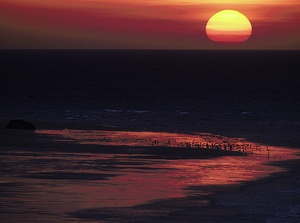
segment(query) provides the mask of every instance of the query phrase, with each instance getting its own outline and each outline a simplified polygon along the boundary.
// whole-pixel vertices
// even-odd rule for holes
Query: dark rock
[[[8,129],[18,129],[31,130],[35,130],[36,128],[32,123],[19,119],[17,120],[10,120],[9,124],[5,127]]]

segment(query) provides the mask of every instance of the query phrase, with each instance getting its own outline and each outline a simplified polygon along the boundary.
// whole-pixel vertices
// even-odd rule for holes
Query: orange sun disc
[[[211,17],[207,23],[206,28],[206,33],[209,39],[215,42],[232,43],[239,43],[248,40],[252,33],[252,26],[250,22],[246,16],[239,12],[235,10],[222,10]]]

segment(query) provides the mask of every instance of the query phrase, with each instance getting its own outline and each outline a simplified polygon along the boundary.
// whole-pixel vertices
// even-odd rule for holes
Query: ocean
[[[122,216],[141,221],[169,213],[171,209],[178,210],[171,204],[207,206],[210,202],[207,196],[222,188],[257,179],[283,169],[265,163],[296,158],[296,152],[300,147],[298,137],[300,132],[299,51],[230,51],[152,50],[1,50],[0,55],[1,80],[0,85],[0,118],[4,124],[1,131],[0,158],[1,163],[0,194],[0,213],[5,222],[122,222]],[[164,146],[196,148],[199,143],[206,146],[235,144],[237,150],[248,149],[249,153],[245,156],[195,157],[153,156],[143,152],[144,148]],[[24,119],[36,124],[38,128],[34,133],[3,129],[10,119]],[[163,210],[164,201],[169,209]]]
[[[132,126],[141,130],[178,131],[199,131],[226,134],[233,137],[241,137],[254,138],[261,141],[274,141],[273,135],[277,133],[276,142],[286,146],[289,141],[289,135],[293,135],[299,128],[299,51],[220,51],[132,50],[17,50],[7,51],[0,52],[1,79],[0,88],[1,116],[9,119],[22,118],[68,122],[81,122],[99,125],[110,125],[128,128]],[[270,135],[268,130],[269,126],[280,131],[273,131]],[[292,143],[288,146],[300,146]]]

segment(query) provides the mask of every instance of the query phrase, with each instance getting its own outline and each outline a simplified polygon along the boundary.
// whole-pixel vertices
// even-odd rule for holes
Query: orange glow
[[[212,41],[219,42],[243,42],[247,40],[251,36],[252,30],[252,26],[248,18],[239,12],[234,10],[222,10],[211,17],[207,23],[206,27],[206,31],[207,35]]]
[[[93,207],[123,207],[137,205],[157,199],[178,198],[188,195],[194,195],[191,186],[200,186],[195,195],[199,195],[199,191],[205,195],[212,193],[215,187],[205,187],[220,185],[231,185],[246,181],[253,180],[271,173],[284,170],[272,165],[264,165],[268,160],[266,155],[270,152],[270,161],[277,159],[299,159],[295,154],[296,150],[272,146],[260,145],[241,138],[231,138],[207,133],[183,134],[160,132],[114,131],[86,130],[66,130],[38,130],[34,133],[50,136],[52,140],[69,140],[80,145],[80,149],[73,153],[73,144],[65,146],[71,149],[68,153],[60,150],[48,152],[41,147],[37,150],[12,150],[8,147],[2,151],[1,159],[6,167],[11,167],[10,171],[5,172],[1,181],[24,183],[31,186],[30,190],[21,191],[18,185],[17,190],[22,192],[22,203],[34,210],[51,210],[57,213],[69,213],[75,210],[87,209]],[[158,140],[157,146],[165,146],[167,142],[171,140],[170,146],[182,142],[191,144],[192,150],[198,149],[197,143],[211,144],[231,143],[235,149],[246,149],[254,153],[247,156],[231,156],[200,160],[190,159],[159,159],[151,158],[134,154],[88,152],[86,144],[95,144],[96,150],[98,145],[127,145],[132,143],[139,146],[150,146],[154,140]],[[55,148],[57,144],[48,143],[49,137],[46,137],[47,143]],[[67,173],[71,173],[68,178],[60,177]],[[109,151],[110,147],[101,147]],[[10,199],[15,203],[15,196]],[[59,144],[65,148],[63,141]],[[90,180],[87,176],[92,176]],[[72,176],[76,176],[73,180]]]
[[[119,169],[123,169],[122,175],[110,178],[109,183],[85,187],[72,184],[58,190],[69,192],[64,194],[73,193],[77,195],[83,192],[81,205],[110,207],[117,206],[130,206],[140,204],[155,199],[183,197],[188,190],[181,190],[189,186],[220,185],[230,185],[259,178],[274,172],[284,171],[278,167],[270,165],[263,165],[269,161],[277,161],[289,159],[298,159],[295,150],[279,147],[263,145],[248,141],[242,138],[229,138],[224,136],[207,133],[183,134],[163,132],[114,131],[88,130],[66,130],[37,130],[36,133],[54,136],[53,139],[65,141],[66,140],[83,145],[81,150],[84,154],[83,158],[86,162],[73,162],[76,163],[91,163],[91,168],[95,163],[101,163],[105,160],[112,160],[117,159],[116,163]],[[159,160],[152,157],[143,155],[139,153],[139,147],[148,146],[157,147],[161,146],[182,147],[189,147],[187,150],[205,149],[207,144],[210,149],[220,145],[223,146],[231,144],[234,150],[244,150],[250,154],[247,156],[232,156],[220,157],[212,159],[201,159],[201,161],[194,159],[167,159]],[[107,152],[101,153],[84,153],[87,144],[108,146],[101,149],[109,151],[112,146],[120,146],[120,151],[116,154]],[[136,151],[136,154],[130,154],[122,153],[122,146],[136,146],[131,151]],[[73,159],[77,159],[81,156],[69,156]],[[118,203],[115,202],[115,197],[118,197]],[[111,172],[114,174],[120,174],[120,172]],[[161,185],[165,185],[163,191]],[[124,191],[130,191],[130,193],[124,193]],[[99,198],[103,199],[99,204]],[[201,144],[201,148],[197,147]]]
[[[294,154],[294,150],[278,147],[261,145],[257,143],[250,142],[243,138],[233,138],[207,133],[184,134],[163,132],[151,132],[129,131],[122,131],[88,130],[72,130],[66,129],[64,130],[36,130],[35,133],[40,134],[56,136],[60,136],[56,139],[60,141],[67,141],[74,142],[79,144],[88,145],[119,146],[146,147],[175,147],[183,147],[195,149],[222,149],[229,150],[230,148],[234,151],[242,151],[251,154],[257,155],[265,160],[268,153],[275,156],[280,157],[283,159],[291,159],[295,158]]]
[[[228,0],[193,0],[189,1],[179,0],[158,0],[148,1],[126,0],[122,1],[114,0],[92,0],[88,1],[78,0],[53,1],[47,0],[40,1],[35,0],[0,0],[1,9],[0,24],[1,41],[0,48],[108,48],[155,48],[218,49],[221,45],[213,44],[210,40],[217,42],[244,42],[251,36],[251,40],[240,46],[249,49],[300,49],[299,14],[300,4],[298,0],[285,1],[281,0],[242,0],[238,1]],[[214,13],[227,8],[232,8],[247,15],[253,26],[253,35],[251,25],[245,21],[246,26],[238,25],[238,30],[234,29],[235,34],[229,33],[229,29],[218,34],[214,33],[220,29],[219,23],[228,19],[217,21],[217,27],[206,27],[207,22]],[[242,22],[241,16],[237,21]]]

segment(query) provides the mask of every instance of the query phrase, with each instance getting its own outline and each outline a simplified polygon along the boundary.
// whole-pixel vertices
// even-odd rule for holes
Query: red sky
[[[66,0],[59,1],[47,0],[0,0],[0,48],[4,49],[27,48],[54,48],[123,49],[224,49],[228,48],[237,49],[291,49],[300,50],[300,0],[169,0],[146,0],[142,1],[134,0]],[[204,27],[211,16],[224,9],[230,9],[237,10],[247,16],[253,27],[252,36],[244,43],[232,45],[224,45],[213,42],[207,38]]]

